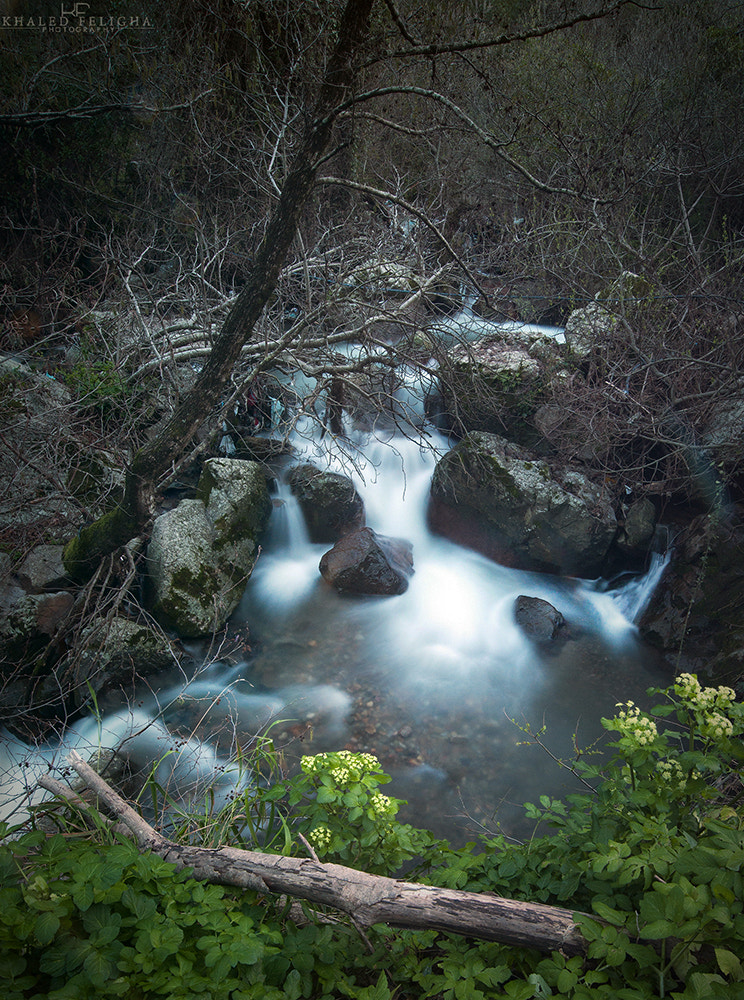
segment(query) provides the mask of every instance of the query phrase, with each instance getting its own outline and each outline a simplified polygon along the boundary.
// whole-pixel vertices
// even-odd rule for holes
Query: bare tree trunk
[[[377,923],[416,929],[430,929],[549,952],[557,949],[567,955],[585,954],[587,944],[574,921],[572,912],[567,909],[506,899],[491,895],[438,888],[369,874],[335,864],[321,863],[312,859],[299,859],[229,848],[207,849],[176,844],[156,832],[73,750],[69,758],[73,767],[99,799],[133,834],[142,848],[152,851],[180,868],[190,867],[197,879],[272,894],[285,894],[335,908],[349,914],[359,926],[367,927]],[[48,786],[59,794],[56,781]],[[71,800],[81,801],[71,792]]]
[[[135,455],[127,474],[121,505],[84,530],[66,547],[64,559],[67,570],[76,578],[85,578],[93,571],[101,558],[124,544],[147,525],[151,518],[160,483],[193,439],[199,427],[218,404],[225,385],[242,349],[276,286],[281,269],[296,234],[300,215],[313,189],[319,165],[330,144],[338,106],[347,94],[355,76],[355,56],[368,35],[373,0],[347,0],[338,31],[338,41],[320,86],[319,96],[292,164],[263,241],[254,259],[248,281],[238,297],[197,380],[158,435]]]

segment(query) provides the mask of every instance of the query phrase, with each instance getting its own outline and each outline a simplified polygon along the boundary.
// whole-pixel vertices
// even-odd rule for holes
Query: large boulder
[[[592,353],[597,347],[601,347],[607,340],[613,336],[618,324],[618,317],[614,314],[604,305],[598,302],[590,302],[586,306],[573,311],[567,319],[565,330],[565,339],[571,353],[576,358],[583,359]]]
[[[124,700],[132,698],[138,682],[178,663],[181,653],[161,631],[144,622],[116,616],[110,620],[101,618],[91,620],[82,631],[80,652],[61,661],[35,686],[33,698],[34,704],[41,707],[54,702],[55,697],[69,707],[82,708],[94,698],[99,709],[118,708]],[[153,683],[148,680],[148,694]]]
[[[459,344],[452,348],[442,361],[440,371],[441,394],[450,420],[454,426],[497,433],[516,441],[526,442],[535,438],[534,415],[543,398],[547,383],[548,367],[538,355],[552,352],[557,366],[558,360],[556,345],[550,338],[542,337],[529,341],[516,342],[499,337],[492,337],[470,344]]]
[[[370,528],[366,527],[346,535],[330,550],[323,555],[320,564],[320,572],[324,579],[340,593],[375,595],[397,595],[406,592],[413,570],[412,547],[406,540],[379,535]]]
[[[647,498],[641,498],[631,502],[624,507],[622,521],[615,540],[615,544],[621,552],[630,556],[646,556],[651,546],[656,531],[658,516],[655,505]]]
[[[138,622],[122,617],[115,617],[109,621],[100,620],[91,622],[82,635],[83,652],[75,661],[72,676],[76,701],[81,705],[89,701],[91,692],[96,694],[99,705],[105,708],[109,701],[117,708],[125,697],[131,696],[138,681],[178,664],[181,653],[163,633],[144,622]]]
[[[228,459],[212,459],[205,463],[194,500],[181,500],[177,507],[156,518],[147,552],[151,607],[159,623],[185,637],[197,637],[222,627],[239,602],[257,557],[258,540],[266,525],[271,511],[271,503],[264,475],[257,463]]]
[[[287,477],[290,488],[297,498],[306,523],[310,540],[316,543],[334,543],[343,536],[362,527],[365,522],[364,504],[353,483],[348,477],[329,471],[322,471],[307,462],[291,469]]]
[[[568,317],[565,328],[566,342],[572,355],[580,360],[595,352],[600,351],[610,342],[620,338],[629,339],[629,327],[633,328],[634,336],[641,336],[645,327],[654,324],[654,311],[658,306],[658,297],[653,287],[647,279],[632,272],[624,271],[595,296],[595,300],[572,312]]]
[[[20,584],[27,592],[36,593],[53,590],[59,590],[71,582],[63,565],[62,558],[64,546],[60,545],[39,545],[30,551],[15,574]]]
[[[19,539],[26,528],[32,528],[34,538],[43,534],[60,537],[79,529],[83,520],[81,509],[59,485],[54,470],[49,474],[49,454],[69,456],[69,464],[73,466],[80,449],[79,430],[74,424],[71,393],[62,383],[46,374],[36,372],[15,358],[0,358],[0,428],[4,445],[0,452],[0,481],[13,486],[0,491],[0,529],[7,539]]]
[[[555,478],[545,462],[532,459],[505,439],[489,433],[473,432],[461,440],[437,465],[432,481],[429,519],[432,530],[476,549],[504,564],[526,569],[590,577],[600,574],[617,529],[616,515],[601,489],[576,470],[568,470]]]
[[[233,559],[252,568],[257,550],[258,540],[265,528],[272,508],[265,475],[260,465],[256,462],[223,458],[212,458],[204,463],[195,496],[204,502],[207,516],[214,526],[216,549],[227,559]]]

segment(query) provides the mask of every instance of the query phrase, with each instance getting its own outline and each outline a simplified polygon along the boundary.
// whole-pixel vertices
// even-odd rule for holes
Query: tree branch
[[[413,56],[429,57],[442,54],[451,54],[504,46],[517,42],[546,37],[547,35],[571,28],[579,24],[603,18],[629,4],[640,6],[633,0],[617,0],[609,5],[596,11],[572,16],[562,21],[540,26],[521,32],[506,33],[482,40],[468,40],[460,39],[445,43],[414,44],[410,48],[392,52],[370,61],[369,66],[385,58],[409,58]]]

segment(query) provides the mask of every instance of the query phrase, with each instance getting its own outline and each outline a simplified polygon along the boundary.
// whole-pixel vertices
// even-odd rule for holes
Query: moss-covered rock
[[[438,462],[432,481],[429,519],[433,530],[479,550],[505,564],[534,570],[592,576],[600,572],[617,529],[615,514],[599,488],[577,471],[567,470],[558,478],[554,477],[545,462],[534,459],[505,439],[489,433],[475,432],[468,435]]]
[[[518,343],[494,337],[474,344],[455,346],[442,361],[440,371],[441,394],[450,422],[456,427],[499,434],[517,442],[530,444],[536,436],[534,416],[545,395],[551,376],[551,369],[559,366],[558,352],[554,341],[546,337],[539,338],[533,343]]]
[[[271,503],[265,478],[258,463],[230,459],[212,459],[205,463],[195,499],[181,501],[176,508],[158,517],[155,522],[147,553],[151,608],[159,623],[185,637],[197,637],[222,627],[239,602],[257,557],[259,539],[269,519]]]
[[[96,568],[102,558],[119,548],[125,546],[137,533],[138,528],[136,520],[122,508],[117,507],[109,511],[93,523],[85,527],[65,545],[62,559],[65,569],[72,579],[84,583]]]
[[[245,559],[251,559],[255,551],[256,543],[266,527],[271,511],[271,502],[264,472],[258,463],[239,459],[213,458],[204,463],[197,489],[196,496],[204,502],[207,516],[214,526],[216,549],[232,546],[245,553]]]
[[[158,672],[173,666],[178,662],[180,654],[174,645],[159,631],[142,622],[137,622],[121,617],[116,617],[110,621],[101,620],[90,622],[82,638],[83,652],[71,666],[70,680],[75,704],[81,706],[90,701],[91,692],[95,694],[100,706],[105,707],[109,698],[116,707],[121,704],[122,692],[126,698],[131,696],[139,679],[151,677]]]
[[[618,317],[609,310],[605,305],[598,302],[591,302],[586,306],[575,310],[570,314],[566,323],[565,332],[566,342],[572,355],[576,358],[583,359],[589,355],[609,338],[613,336],[618,325]]]

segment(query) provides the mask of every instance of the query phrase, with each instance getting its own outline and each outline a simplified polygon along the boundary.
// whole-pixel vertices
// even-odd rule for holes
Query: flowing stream
[[[515,835],[525,834],[521,805],[544,794],[557,794],[577,786],[541,749],[531,745],[519,727],[547,728],[543,739],[560,757],[571,757],[575,740],[583,748],[608,737],[599,718],[613,714],[618,700],[644,703],[648,686],[665,683],[634,625],[662,572],[666,558],[654,555],[647,573],[611,590],[605,582],[564,579],[509,569],[429,533],[425,515],[430,481],[437,455],[448,448],[446,440],[430,430],[426,445],[398,434],[387,440],[367,439],[353,464],[330,447],[308,446],[306,457],[317,464],[351,475],[365,503],[368,524],[379,533],[408,539],[413,545],[415,572],[405,595],[384,598],[339,596],[320,579],[317,566],[326,546],[309,543],[296,501],[281,484],[271,535],[235,617],[248,623],[257,647],[246,677],[278,697],[282,707],[272,706],[277,720],[305,705],[296,721],[311,725],[313,738],[299,749],[304,753],[348,746],[375,752],[394,779],[390,791],[410,802],[404,817],[458,840],[465,830],[504,828]],[[570,638],[541,646],[528,639],[514,622],[514,601],[520,594],[546,599],[570,622]],[[277,723],[277,733],[287,735],[287,727]]]
[[[621,700],[645,704],[647,687],[666,683],[653,655],[642,645],[635,624],[663,570],[664,556],[654,556],[646,574],[612,588],[606,582],[553,577],[509,569],[430,533],[425,522],[430,479],[437,459],[450,445],[438,431],[425,426],[365,435],[341,448],[330,438],[297,437],[298,459],[350,475],[365,503],[367,524],[379,533],[412,541],[415,572],[405,595],[384,598],[340,596],[322,581],[317,568],[326,546],[309,543],[299,507],[279,475],[271,525],[260,558],[230,627],[245,638],[245,658],[207,656],[197,644],[192,651],[205,662],[193,674],[164,677],[132,704],[99,718],[87,717],[69,727],[60,743],[35,754],[9,736],[0,746],[0,771],[5,787],[3,815],[41,771],[62,760],[69,749],[123,744],[127,755],[143,768],[158,760],[157,778],[173,794],[186,797],[214,781],[219,800],[253,778],[230,764],[231,754],[267,730],[290,762],[303,754],[347,747],[376,753],[393,780],[387,791],[409,802],[400,817],[458,841],[484,829],[519,837],[530,835],[522,803],[575,790],[577,785],[524,730],[538,733],[554,755],[565,759],[610,739],[600,722]],[[514,623],[514,601],[520,595],[544,598],[560,611],[570,626],[568,638],[539,646]],[[407,412],[419,393],[409,384],[400,400]]]

